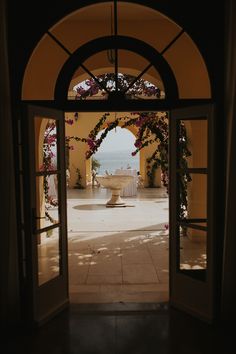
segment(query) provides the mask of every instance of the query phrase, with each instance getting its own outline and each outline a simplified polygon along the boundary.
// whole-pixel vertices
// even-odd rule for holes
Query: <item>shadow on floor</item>
[[[81,204],[83,205],[78,205],[73,207],[73,209],[80,210],[106,210],[107,208],[105,204]]]

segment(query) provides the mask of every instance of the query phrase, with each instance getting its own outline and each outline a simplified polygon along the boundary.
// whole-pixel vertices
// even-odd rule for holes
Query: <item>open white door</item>
[[[212,213],[213,195],[213,106],[207,105],[171,110],[170,121],[170,169],[169,173],[170,179],[170,295],[170,304],[208,322],[212,322],[214,315],[214,254]]]
[[[26,106],[23,116],[22,135],[23,161],[23,187],[25,211],[24,220],[24,241],[26,265],[25,270],[25,284],[24,295],[28,313],[28,320],[36,324],[41,324],[53,316],[68,304],[67,236],[66,197],[65,145],[64,120],[64,113],[55,109],[32,106]]]

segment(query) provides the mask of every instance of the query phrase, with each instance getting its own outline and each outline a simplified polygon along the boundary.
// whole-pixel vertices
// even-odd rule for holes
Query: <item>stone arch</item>
[[[70,168],[71,176],[70,187],[74,187],[76,182],[76,168],[78,167],[81,173],[82,177],[82,183],[84,187],[86,186],[88,181],[91,181],[91,160],[85,160],[85,154],[88,149],[87,144],[80,142],[82,143],[72,142],[74,149],[70,151]],[[79,113],[79,117],[78,122],[76,122],[72,125],[66,125],[66,135],[73,136],[87,137],[90,131],[94,126],[102,115],[102,113],[92,112],[85,112],[83,113]],[[141,150],[140,152],[139,159],[140,173],[143,179],[146,186],[148,185],[148,181],[146,173],[146,159],[153,153],[154,145],[150,145],[149,147]],[[159,169],[156,175],[156,184],[161,186],[161,175]],[[135,127],[127,127],[130,132],[135,136],[137,131]],[[118,116],[124,116],[129,114],[128,112],[124,112],[120,113],[118,111]],[[67,118],[73,119],[73,113],[67,113]],[[114,113],[115,112],[111,113],[111,118],[107,120],[111,122],[114,118]],[[100,129],[100,131],[104,129],[105,125]]]

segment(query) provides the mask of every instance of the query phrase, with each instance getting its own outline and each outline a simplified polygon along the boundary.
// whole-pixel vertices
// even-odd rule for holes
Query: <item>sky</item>
[[[115,132],[115,129],[109,132],[105,139],[103,141],[98,151],[101,152],[125,151],[129,150],[130,151],[134,151],[135,149],[134,145],[135,139],[134,135],[126,129],[123,129],[119,127],[117,127]],[[100,136],[101,132],[100,134],[97,136]]]

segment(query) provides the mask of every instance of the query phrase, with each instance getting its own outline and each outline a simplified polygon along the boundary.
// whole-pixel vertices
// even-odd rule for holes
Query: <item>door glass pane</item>
[[[115,87],[115,71],[114,67],[115,59],[115,51],[112,49],[99,52],[91,56],[83,62],[84,69],[80,67],[77,69],[70,84],[68,94],[68,99],[85,100],[103,99],[107,99],[108,95],[107,91],[114,91]],[[101,84],[99,85],[98,80]],[[87,68],[88,72],[85,70]]]
[[[161,90],[161,86],[156,83],[157,80],[152,80],[152,78],[149,78],[153,81],[150,81],[146,79],[145,78],[146,75],[144,75],[139,79],[127,90],[126,94],[126,98],[129,99],[157,99],[161,99],[165,98],[165,92]],[[134,78],[136,77],[131,77],[131,82],[133,83]]]
[[[194,270],[198,271],[199,270],[206,270],[207,266],[207,232],[204,230],[200,230],[189,227],[180,227],[179,232],[180,245],[179,260],[179,269],[187,271],[192,270],[188,274],[194,277],[198,277],[197,271],[194,275]]]
[[[35,167],[36,171],[52,171],[58,169],[57,156],[57,142],[58,138],[57,133],[57,121],[53,119],[44,118],[40,117],[36,117],[34,121],[35,137]]]
[[[126,99],[142,99],[155,98],[159,97],[160,89],[154,85],[152,78],[153,77],[147,78],[142,75],[137,81],[137,77],[149,66],[150,62],[146,59],[140,55],[131,51],[122,49],[118,51],[119,59],[118,63],[119,81],[119,88],[122,92],[126,90]]]
[[[107,50],[101,51],[91,56],[83,62],[83,64],[93,75],[97,77],[103,73],[115,73],[115,51],[114,49],[111,49]]]
[[[59,240],[60,234],[59,228],[54,228],[46,232],[40,233],[36,235],[37,239],[38,261],[38,284],[39,286],[48,281],[60,275],[60,256],[61,254],[59,244],[60,244]]]
[[[70,83],[68,90],[67,99],[70,100],[83,99],[80,94],[80,87],[81,85],[83,89],[82,83],[89,78],[88,73],[86,72],[79,66],[75,72],[73,77]]]
[[[118,66],[118,71],[120,72],[132,74],[134,76],[136,76],[140,74],[150,63],[147,59],[134,52],[126,50],[120,49],[118,51],[118,59],[119,57]]]
[[[55,224],[59,222],[58,196],[58,178],[56,174],[49,174],[51,175],[37,176],[36,179],[36,224],[37,230]]]
[[[205,280],[206,276],[207,258],[207,201],[208,187],[207,182],[208,178],[207,171],[207,156],[208,152],[207,143],[208,145],[207,119],[189,119],[179,120],[177,126],[177,190],[178,208],[176,209],[177,219],[180,223],[177,236],[179,240],[177,244],[178,250],[178,270],[183,273],[196,279]]]
[[[127,90],[126,97],[128,99],[164,99],[165,97],[164,86],[161,78],[159,74],[154,67],[155,66],[151,66],[147,71],[145,66],[143,69],[135,75],[132,78],[131,82],[133,83],[134,79],[140,74],[145,70],[142,76]]]
[[[116,89],[115,62],[115,58],[117,53],[117,71],[118,75],[117,86],[118,91],[124,91],[126,99],[161,99],[165,97],[164,88],[163,83],[159,74],[152,65],[148,70],[146,70],[150,63],[143,57],[129,50],[119,50],[110,49],[96,53],[83,62],[84,67],[90,72],[85,71],[80,67],[77,69],[69,86],[68,95],[68,99],[84,100],[107,99],[110,92],[114,92]],[[144,70],[145,72],[137,81],[136,79]],[[95,78],[102,84],[100,85],[96,82]],[[92,77],[93,74],[96,78]]]
[[[113,33],[111,29],[113,22],[114,17],[113,14],[113,2],[110,1],[106,2],[98,3],[90,5],[89,3],[85,4],[91,6],[84,6],[71,13],[58,22],[49,30],[72,54],[77,49],[83,45],[99,37],[109,36]]]
[[[181,173],[177,175],[178,180],[179,184],[179,219],[196,219],[194,218],[203,219],[207,219],[207,174],[203,174],[193,173],[190,174],[186,172],[187,173]]]
[[[134,3],[119,1],[117,2],[118,14],[118,34],[126,36],[136,38],[148,44],[160,52],[168,46],[176,35],[181,31],[181,27],[179,27],[176,23],[157,11],[148,7]],[[155,1],[151,2],[155,4]],[[142,3],[145,5],[145,2]]]
[[[183,120],[179,121],[178,132],[178,140],[179,162],[179,168],[186,168],[184,167],[193,168],[207,168],[207,146],[208,138],[207,140],[208,133],[207,120],[198,120]]]
[[[96,72],[90,71],[94,74],[95,78],[90,75],[85,71],[78,69],[77,71],[78,75],[73,78],[70,84],[68,92],[68,100],[93,100],[100,99],[105,100],[109,97],[107,91],[112,91],[114,88],[114,72],[108,72],[100,70],[96,76]],[[96,81],[98,80],[101,84]],[[106,92],[105,87],[107,90]]]

